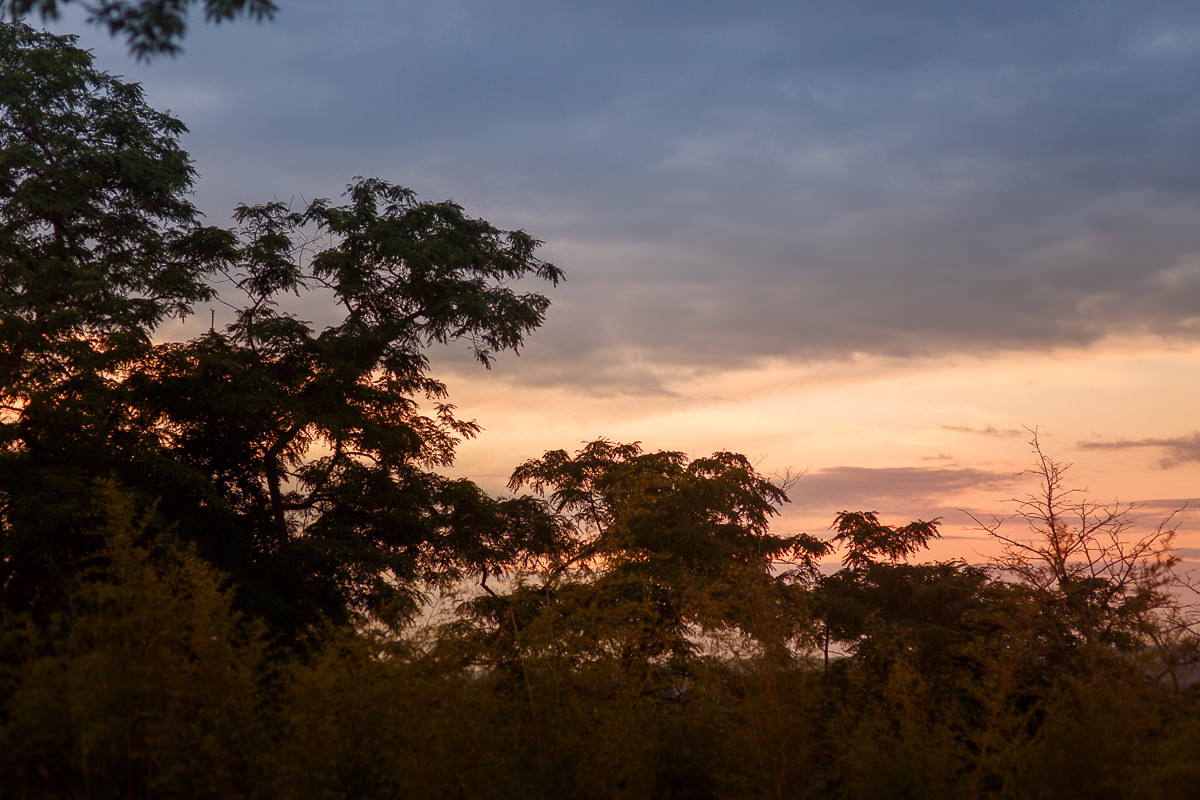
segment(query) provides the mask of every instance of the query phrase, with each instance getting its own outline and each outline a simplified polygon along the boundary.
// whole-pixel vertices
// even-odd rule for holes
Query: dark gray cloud
[[[526,228],[548,242],[544,253],[569,271],[547,325],[510,373],[522,380],[656,392],[662,370],[715,370],[768,358],[839,358],[858,353],[903,357],[1085,344],[1120,331],[1192,338],[1200,331],[1200,102],[1200,7],[1119,2],[1006,2],[683,3],[412,2],[294,0],[269,25],[196,26],[181,59],[134,66],[115,42],[89,35],[107,68],[146,81],[152,103],[174,109],[194,130],[188,142],[202,176],[197,199],[217,222],[235,202],[336,195],[352,175],[380,175],[437,199],[450,196],[501,226]]]
[[[1118,450],[1152,448],[1161,450],[1162,454],[1158,463],[1161,468],[1168,469],[1192,463],[1200,463],[1200,431],[1186,435],[1167,438],[1149,438],[1133,440],[1083,441],[1077,443],[1076,447],[1086,450]]]

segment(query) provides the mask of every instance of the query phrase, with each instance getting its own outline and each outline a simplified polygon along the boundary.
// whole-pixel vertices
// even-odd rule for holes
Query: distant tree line
[[[790,489],[733,452],[698,458],[603,439],[517,465],[504,498],[438,472],[477,426],[457,416],[426,357],[430,344],[462,344],[485,366],[540,326],[549,302],[530,281],[559,282],[563,272],[537,256],[539,242],[377,179],[354,179],[341,200],[237,207],[234,230],[206,226],[188,198],[196,173],[179,143],[184,124],[145,105],[140,88],[99,71],[74,41],[10,22],[0,25],[0,793],[5,797],[800,797],[1195,798],[1200,790],[1200,643],[1167,524],[1139,533],[1126,507],[1095,506],[1065,483],[1065,466],[1034,447],[1039,488],[1018,505],[1016,522],[980,521],[1005,549],[994,565],[917,560],[938,533],[938,520],[890,526],[870,512],[840,512],[829,536],[773,534],[771,525]],[[155,340],[159,324],[222,302],[232,321],[184,343]],[[321,293],[337,313],[321,328],[288,311],[288,298]]]

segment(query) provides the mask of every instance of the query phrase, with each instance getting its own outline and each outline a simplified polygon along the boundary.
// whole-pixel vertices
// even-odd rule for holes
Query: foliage
[[[881,556],[893,564],[915,554],[928,546],[929,541],[941,537],[937,530],[938,520],[926,521],[919,520],[899,528],[881,524],[874,512],[855,512],[843,511],[838,514],[832,526],[836,533],[833,539],[834,545],[846,548],[841,562],[849,568],[863,568],[876,563],[876,558]]]
[[[223,233],[197,226],[198,213],[186,198],[195,172],[177,142],[184,124],[143,104],[141,88],[92,69],[90,55],[75,48],[71,37],[56,37],[11,24],[0,26],[0,154],[0,266],[4,380],[0,398],[6,406],[34,401],[53,393],[77,395],[96,388],[96,383],[116,374],[148,350],[151,330],[169,315],[186,313],[193,303],[212,295],[201,278],[218,264],[226,249]]]
[[[744,455],[725,452],[690,460],[683,453],[667,451],[644,453],[638,444],[617,444],[601,439],[586,445],[573,457],[561,450],[547,452],[541,459],[528,461],[514,470],[508,486],[514,491],[526,487],[549,498],[556,512],[567,514],[579,531],[580,547],[566,563],[598,561],[616,569],[640,563],[654,570],[687,570],[722,569],[732,561],[759,571],[783,561],[811,569],[817,559],[828,551],[824,544],[810,536],[780,537],[768,533],[770,521],[787,498],[784,490],[758,473]]]
[[[138,89],[97,71],[71,39],[0,25],[0,706],[0,787],[6,797],[151,796],[280,797],[1194,797],[1200,724],[1195,618],[1168,591],[1175,560],[1170,523],[1137,535],[1127,507],[1094,505],[1064,485],[1064,467],[1034,445],[1041,488],[1017,506],[1032,539],[985,526],[1007,546],[998,568],[915,559],[938,534],[938,520],[887,526],[872,512],[840,512],[828,538],[771,532],[788,491],[735,452],[697,458],[598,439],[572,454],[557,449],[517,466],[504,499],[438,473],[476,424],[458,419],[427,359],[429,346],[462,342],[484,366],[539,326],[549,301],[516,288],[524,280],[561,280],[528,233],[498,230],[452,203],[420,203],[410,191],[377,179],[355,179],[341,202],[238,207],[234,231],[205,227],[186,198],[195,174],[179,143],[183,124],[144,106]],[[234,319],[189,342],[155,342],[156,326],[218,294]],[[414,624],[426,593],[465,588],[478,575],[478,589],[434,624]],[[177,39],[170,17],[188,3],[113,3],[100,8],[166,9],[158,35]],[[294,296],[328,305],[323,327],[298,318]],[[256,5],[209,3],[232,14]]]
[[[116,797],[134,794],[242,797],[252,772],[254,755],[263,748],[259,686],[265,650],[259,627],[245,622],[232,608],[232,597],[218,573],[166,533],[153,530],[153,516],[138,514],[130,500],[108,484],[98,490],[103,505],[96,511],[101,524],[91,535],[99,540],[95,555],[73,586],[66,610],[40,631],[19,615],[5,618],[6,637],[25,640],[13,687],[4,700],[0,776],[14,796]]]
[[[174,55],[180,51],[179,42],[186,33],[187,15],[192,5],[202,5],[206,21],[217,23],[246,17],[259,21],[273,18],[277,8],[273,0],[78,0],[87,11],[89,24],[106,27],[111,35],[123,35],[131,52],[142,61],[160,54]],[[35,11],[44,20],[57,19],[61,9],[77,0],[0,0],[0,20],[7,18],[14,22]]]
[[[558,282],[561,271],[533,256],[539,242],[521,231],[502,231],[465,215],[455,203],[421,203],[407,190],[376,180],[361,180],[350,186],[344,206],[316,200],[300,214],[277,204],[239,208],[240,245],[225,274],[247,297],[228,329],[185,344],[160,347],[136,386],[135,403],[175,459],[192,470],[178,490],[190,493],[201,475],[211,480],[222,505],[207,504],[218,525],[246,530],[240,540],[250,548],[224,561],[240,579],[237,563],[272,561],[272,574],[250,578],[268,593],[263,603],[288,602],[300,622],[318,613],[345,620],[347,611],[367,611],[384,620],[397,621],[414,608],[416,582],[452,578],[464,567],[483,569],[499,560],[519,559],[525,545],[535,552],[555,548],[559,532],[539,503],[494,501],[462,481],[450,481],[427,470],[450,464],[457,439],[475,434],[476,425],[456,419],[442,383],[429,376],[425,347],[465,339],[478,361],[487,366],[498,350],[515,349],[541,321],[548,302],[542,295],[516,292],[509,284],[528,276]],[[283,297],[320,289],[342,312],[340,321],[319,330],[278,307]],[[306,225],[333,242],[301,260]],[[421,398],[433,404],[433,416],[422,414]],[[193,494],[180,499],[192,506],[206,503]]]
[[[178,142],[183,124],[144,105],[140,89],[93,69],[90,55],[76,48],[72,38],[39,33],[17,24],[0,24],[0,538],[0,586],[5,596],[27,602],[54,587],[65,560],[82,545],[71,522],[86,514],[91,483],[105,468],[151,446],[121,397],[120,384],[152,352],[151,333],[159,323],[213,294],[202,278],[220,263],[232,242],[230,234],[199,225],[199,214],[187,199],[194,173]]]
[[[0,373],[0,543],[5,601],[20,607],[43,603],[71,561],[85,553],[92,480],[107,475],[149,503],[208,559],[233,576],[244,607],[292,632],[323,617],[342,622],[362,613],[393,624],[415,610],[420,584],[554,549],[562,532],[541,504],[528,500],[496,502],[465,481],[451,481],[430,470],[451,463],[455,443],[478,427],[455,417],[443,384],[429,375],[428,346],[462,341],[485,367],[501,350],[516,350],[543,319],[549,300],[513,286],[526,278],[558,282],[562,271],[534,255],[540,243],[523,231],[501,231],[450,202],[420,203],[411,191],[376,179],[355,179],[341,205],[319,199],[296,211],[277,203],[238,207],[234,232],[203,227],[185,196],[195,175],[178,141],[183,125],[144,106],[139,89],[97,71],[71,40],[8,24],[0,28],[1,98],[0,327],[7,368]],[[232,288],[233,322],[189,342],[151,343],[156,324],[214,295],[210,276]],[[281,305],[297,295],[326,301],[331,319],[323,328],[302,320]]]
[[[790,583],[826,551],[826,545],[812,537],[778,537],[768,532],[769,521],[787,497],[783,490],[758,473],[744,456],[725,452],[694,460],[673,451],[646,453],[636,444],[620,444],[601,439],[584,446],[573,457],[560,449],[520,465],[513,474],[509,488],[531,487],[571,523],[569,545],[547,562],[535,579],[528,575],[503,597],[490,591],[469,605],[494,647],[506,641],[504,660],[518,659],[538,646],[540,631],[551,631],[575,658],[614,656],[649,686],[683,672],[703,648],[704,637],[750,636],[761,647],[783,648],[801,633],[789,611]]]

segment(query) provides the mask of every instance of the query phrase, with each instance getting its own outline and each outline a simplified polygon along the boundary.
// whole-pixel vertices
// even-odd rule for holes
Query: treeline
[[[866,515],[842,514],[833,541],[774,539],[727,502],[754,475],[736,455],[687,462],[679,456],[596,442],[572,458],[556,452],[522,470],[574,473],[605,464],[581,485],[554,484],[557,503],[581,489],[567,511],[572,554],[489,583],[440,617],[396,630],[314,623],[296,640],[284,640],[238,609],[228,579],[170,533],[154,530],[159,509],[141,509],[111,484],[99,484],[92,554],[81,565],[61,608],[39,625],[28,612],[5,614],[0,768],[9,797],[417,797],[1192,797],[1199,782],[1200,698],[1186,680],[1196,661],[1196,638],[1170,598],[1147,584],[1064,576],[1048,591],[961,563],[903,563],[892,556],[936,533],[930,524],[896,530]],[[811,557],[829,545],[838,547],[845,566],[829,575],[815,569]]]
[[[538,327],[549,305],[530,280],[560,281],[561,270],[537,257],[539,242],[377,179],[356,179],[340,202],[239,206],[234,230],[206,226],[188,198],[194,176],[178,120],[145,106],[139,88],[97,70],[73,39],[0,24],[0,785],[4,797],[1195,797],[1200,786],[1196,621],[1182,604],[1169,526],[1135,535],[1126,509],[1094,506],[1065,486],[1062,465],[1036,451],[1041,486],[1017,512],[1022,531],[990,526],[1005,548],[997,565],[917,561],[938,530],[937,520],[890,527],[870,513],[842,512],[830,536],[776,535],[769,527],[788,491],[736,453],[697,458],[601,440],[519,464],[503,499],[438,473],[477,426],[456,416],[425,355],[430,344],[464,343],[485,366]],[[186,343],[154,340],[160,322],[214,305],[226,307],[229,321]],[[329,318],[316,325],[287,310],[291,296],[329,297]]]

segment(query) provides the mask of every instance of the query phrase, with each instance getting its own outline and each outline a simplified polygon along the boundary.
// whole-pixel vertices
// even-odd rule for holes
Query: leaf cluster
[[[186,33],[189,9],[194,5],[202,6],[205,20],[212,23],[219,23],[243,17],[259,21],[272,19],[278,8],[273,0],[0,0],[0,22],[6,18],[15,22],[30,14],[38,14],[43,21],[57,19],[61,9],[77,1],[86,11],[88,23],[106,28],[111,35],[124,37],[130,52],[140,60],[148,60],[158,55],[175,55],[181,50],[180,42]]]

